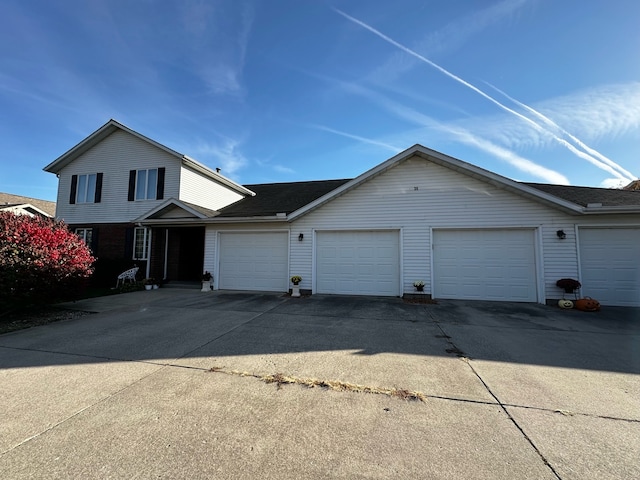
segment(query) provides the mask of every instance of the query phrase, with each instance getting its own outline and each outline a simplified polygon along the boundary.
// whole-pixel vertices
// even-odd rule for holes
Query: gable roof
[[[410,158],[419,157],[434,163],[483,181],[519,195],[533,199],[569,213],[576,214],[582,213],[582,207],[574,203],[502,176],[479,167],[420,145],[416,144],[364,173],[323,196],[297,210],[288,217],[292,220],[306,214],[339,196],[357,187],[363,183],[383,173]]]
[[[255,192],[256,196],[243,198],[235,203],[221,209],[217,218],[240,217],[275,216],[280,213],[288,214],[299,209],[350,181],[349,179],[339,179],[337,180],[313,181],[244,185],[245,187]]]
[[[0,192],[0,206],[29,204],[45,213],[51,217],[55,216],[56,203],[51,201],[37,199],[23,196]]]
[[[195,170],[203,175],[220,183],[243,195],[254,195],[251,191],[222,175],[218,171],[214,171],[190,157],[167,147],[127,127],[115,120],[111,119],[105,124],[44,168],[45,171],[57,174],[67,165],[102,141],[110,135],[119,130],[123,131],[167,153],[183,163],[182,164]]]
[[[183,201],[175,198],[169,198],[154,208],[144,214],[133,221],[134,223],[152,221],[165,221],[169,219],[176,222],[178,219],[191,221],[196,220],[203,220],[217,216],[219,212],[192,203]]]

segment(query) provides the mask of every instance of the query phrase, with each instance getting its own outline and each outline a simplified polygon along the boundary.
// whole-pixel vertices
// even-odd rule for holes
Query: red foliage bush
[[[15,300],[27,297],[33,299],[46,301],[76,286],[84,279],[93,274],[92,265],[95,260],[85,242],[68,229],[64,223],[38,217],[32,217],[25,215],[18,215],[8,212],[0,212],[0,295],[6,300]]]

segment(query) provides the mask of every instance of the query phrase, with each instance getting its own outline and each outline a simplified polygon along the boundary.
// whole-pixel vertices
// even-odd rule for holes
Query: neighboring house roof
[[[288,214],[312,202],[350,181],[349,179],[341,179],[337,180],[312,181],[245,185],[245,187],[257,194],[253,197],[247,197],[220,210],[217,218],[240,217],[274,216],[280,213]]]
[[[571,186],[547,184],[523,182],[524,184],[579,205],[586,207],[590,204],[600,204],[604,207],[640,206],[640,190],[635,190],[613,189],[576,186]]]
[[[115,120],[111,119],[104,125],[55,160],[44,168],[45,171],[57,174],[67,165],[102,141],[117,130],[121,130],[130,134],[154,146],[175,157],[185,165],[243,195],[253,195],[253,192],[225,177],[217,171],[212,170],[188,156],[171,149],[123,125]]]
[[[56,204],[55,202],[17,195],[5,193],[0,193],[0,207],[5,207],[8,205],[23,205],[27,204],[32,206],[46,214],[47,216],[51,217],[55,216]]]
[[[633,181],[624,187],[623,186],[623,190],[640,190],[640,179]]]

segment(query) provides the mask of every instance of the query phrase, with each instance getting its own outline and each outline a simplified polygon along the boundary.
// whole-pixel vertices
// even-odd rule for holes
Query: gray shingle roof
[[[589,187],[546,184],[522,182],[522,184],[539,190],[565,200],[585,207],[591,203],[600,203],[604,206],[640,206],[640,191],[634,190],[625,190]]]
[[[37,199],[23,196],[0,192],[0,204],[6,205],[7,204],[30,204],[45,212],[53,217],[55,214],[56,207],[56,203],[51,201]]]
[[[218,217],[239,217],[274,216],[278,213],[290,213],[312,202],[349,181],[349,179],[314,181],[265,184],[245,185],[243,186],[256,193],[254,197],[247,197],[235,203],[220,210]]]

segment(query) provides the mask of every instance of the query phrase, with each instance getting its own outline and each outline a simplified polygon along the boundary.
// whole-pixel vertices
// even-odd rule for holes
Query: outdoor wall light
[[[566,233],[562,230],[558,230],[556,233],[557,237],[562,240],[566,238]]]
[[[304,235],[303,233],[300,233],[298,237],[298,241],[303,241]]]

